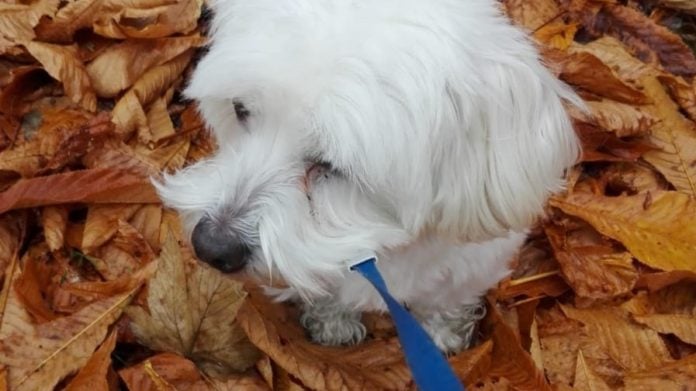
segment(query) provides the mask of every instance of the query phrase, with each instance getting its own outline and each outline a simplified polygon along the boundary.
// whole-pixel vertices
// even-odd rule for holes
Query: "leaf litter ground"
[[[389,320],[382,315],[365,315],[370,337],[363,345],[341,348],[321,347],[308,342],[292,306],[270,303],[254,285],[230,280],[198,264],[183,239],[177,215],[161,206],[148,178],[186,166],[216,150],[192,103],[181,99],[179,91],[205,42],[206,24],[203,0],[73,0],[9,0],[0,5],[0,390],[189,390],[414,389]],[[590,112],[570,111],[584,147],[581,162],[569,172],[568,193],[555,196],[524,247],[511,262],[515,272],[487,295],[489,313],[479,327],[476,346],[449,358],[457,374],[471,389],[482,390],[675,390],[696,389],[696,109],[695,7],[688,1],[504,0],[502,6],[513,21],[532,33],[550,69],[585,98]]]

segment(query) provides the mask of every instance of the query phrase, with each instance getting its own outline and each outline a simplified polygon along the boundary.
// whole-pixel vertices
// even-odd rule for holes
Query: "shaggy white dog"
[[[443,350],[458,350],[466,343],[479,312],[480,295],[508,274],[508,262],[525,238],[525,231],[539,215],[549,194],[562,188],[564,170],[575,162],[579,147],[562,101],[582,105],[576,95],[545,69],[525,33],[508,23],[495,0],[218,0],[213,2],[212,39],[209,50],[196,68],[185,94],[199,102],[201,113],[214,132],[220,149],[213,157],[165,178],[157,187],[166,204],[180,211],[198,257],[226,273],[244,268],[270,285],[283,281],[287,288],[273,290],[282,299],[300,299],[305,309],[302,321],[315,341],[326,344],[356,343],[366,335],[360,321],[360,311],[386,309],[381,298],[359,275],[348,270],[347,264],[368,251],[379,254],[379,267],[394,296],[409,306]]]

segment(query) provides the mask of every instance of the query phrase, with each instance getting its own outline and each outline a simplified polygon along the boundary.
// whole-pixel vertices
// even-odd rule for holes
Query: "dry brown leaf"
[[[696,91],[692,83],[687,83],[683,78],[672,75],[662,75],[657,78],[666,88],[670,96],[686,113],[691,120],[696,120]]]
[[[524,27],[528,30],[533,32],[550,22],[561,15],[562,11],[554,0],[541,0],[532,2],[523,0],[505,0],[504,3],[507,14],[516,24]]]
[[[140,155],[148,158],[148,160],[155,162],[160,170],[167,172],[171,172],[180,169],[184,166],[191,144],[190,138],[185,136],[178,140],[173,140],[171,144],[152,150],[145,148],[141,148],[137,151]]]
[[[113,205],[93,205],[89,207],[87,217],[85,223],[85,232],[82,241],[81,249],[86,254],[91,254],[100,246],[109,241],[118,230],[120,226],[121,222],[129,220],[137,211],[141,206],[137,204],[115,204]]]
[[[619,138],[616,133],[607,131],[595,125],[582,122],[575,122],[575,128],[576,132],[579,137],[582,144],[582,157],[581,161],[585,162],[602,161],[613,161],[617,162],[628,161],[635,162],[647,152],[655,149],[645,137]]]
[[[693,261],[696,257],[696,225],[692,223],[696,218],[696,202],[686,194],[670,191],[656,191],[643,195],[612,197],[606,197],[589,194],[573,193],[563,198],[555,197],[550,201],[551,205],[559,208],[568,214],[579,217],[587,221],[601,233],[621,242],[641,262],[654,268],[667,271],[678,270],[696,271],[696,265]]]
[[[142,265],[155,259],[155,255],[151,247],[135,228],[122,221],[118,221],[118,230],[114,238],[108,243],[97,250],[93,256],[87,256],[87,258],[101,275],[105,279],[110,281],[132,273],[135,270],[139,269]]]
[[[618,76],[610,67],[606,65],[597,57],[589,52],[576,52],[578,53],[561,54],[562,58],[560,61],[560,78],[570,84],[576,86],[600,96],[619,102],[637,105],[650,103],[648,99],[642,92],[620,80]]]
[[[673,361],[663,341],[656,332],[632,322],[625,311],[618,307],[595,308],[589,309],[580,309],[562,305],[562,310],[567,316],[584,324],[587,328],[589,335],[596,339],[606,350],[610,356],[624,368],[635,371],[658,367]]]
[[[19,42],[33,39],[35,36],[33,29],[39,22],[42,17],[47,16],[52,16],[56,11],[60,2],[59,0],[39,0],[31,4],[14,4],[10,3],[0,4],[0,53],[4,52],[2,40],[4,43],[5,49]]]
[[[208,373],[219,376],[246,370],[258,360],[258,353],[248,341],[242,330],[235,323],[237,311],[242,304],[245,295],[241,284],[197,263],[191,265],[188,271],[179,246],[171,233],[162,247],[157,273],[149,282],[148,299],[149,315],[142,307],[130,307],[127,311],[129,316],[133,319],[132,330],[139,340],[153,349],[163,351],[172,351],[194,360],[200,368]]]
[[[577,24],[573,23],[569,24],[561,21],[548,23],[534,32],[534,38],[539,42],[544,43],[547,47],[560,50],[564,50],[568,48],[573,41],[578,28]]]
[[[165,99],[159,98],[153,102],[147,114],[149,132],[138,135],[140,141],[145,144],[151,147],[162,139],[174,136],[176,132],[167,108],[167,103]]]
[[[645,288],[652,292],[660,290],[670,285],[683,281],[696,282],[696,273],[685,271],[673,271],[669,272],[642,273],[636,285],[639,288]]]
[[[676,335],[680,340],[692,344],[696,344],[696,291],[693,284],[687,282],[672,285],[662,290],[647,294],[643,292],[631,299],[625,306],[632,315],[634,320],[660,333]]]
[[[157,177],[159,174],[158,164],[147,157],[137,153],[134,149],[121,141],[112,139],[105,142],[102,146],[94,148],[83,157],[82,161],[85,166],[89,168],[102,168],[117,169],[145,177]]]
[[[20,391],[25,390],[31,391],[48,387],[52,388],[58,381],[79,368],[83,367],[98,344],[104,339],[108,328],[119,316],[132,297],[132,292],[112,297],[92,304],[72,315],[43,324],[31,330],[26,329],[12,334],[0,341],[0,362],[9,368],[8,378],[11,389]]]
[[[590,115],[586,115],[578,110],[571,108],[569,111],[574,118],[581,121],[595,124],[602,128],[615,133],[618,137],[633,136],[640,136],[648,133],[658,121],[657,116],[643,108],[611,100],[604,99],[600,101],[590,101],[586,103],[590,111]]]
[[[581,349],[588,366],[603,378],[611,380],[610,385],[614,387],[620,385],[623,374],[623,370],[606,352],[603,346],[599,345],[597,338],[591,337],[581,323],[566,317],[558,307],[554,305],[551,309],[537,311],[538,332],[540,341],[541,357],[546,375],[555,387],[563,386],[570,387],[573,383],[577,363],[576,358]]]
[[[204,0],[180,0],[173,2],[169,1],[159,7],[127,7],[119,12],[106,15],[95,22],[93,26],[95,32],[106,37],[122,39],[127,38],[157,38],[169,36],[178,33],[187,34],[196,29]]]
[[[88,391],[109,390],[109,386],[107,378],[108,371],[111,366],[111,354],[115,347],[118,333],[116,331],[112,331],[102,344],[90,358],[85,365],[71,381],[66,387],[64,391]]]
[[[27,216],[24,212],[5,213],[0,218],[0,282],[5,274],[5,270],[14,260],[17,256],[18,252],[23,241],[27,223]],[[2,300],[0,300],[0,320],[2,312]]]
[[[22,259],[22,272],[16,280],[14,286],[18,297],[24,308],[32,317],[35,323],[45,323],[55,319],[59,316],[53,310],[46,299],[46,289],[50,282],[50,275],[43,273],[39,264],[39,260],[35,258],[31,252],[27,252]]]
[[[658,24],[636,9],[617,4],[605,3],[601,16],[594,20],[592,25],[587,27],[596,32],[606,32],[619,38],[639,52],[643,51],[647,48],[653,52],[665,69],[677,75],[696,75],[696,60],[693,53],[680,37],[665,27]]]
[[[573,388],[577,390],[588,391],[607,391],[611,390],[604,380],[599,377],[587,363],[581,349],[577,356],[577,363],[575,373],[575,378]]]
[[[491,329],[491,338],[493,342],[492,363],[487,375],[491,376],[497,376],[506,378],[515,389],[544,390],[551,390],[550,386],[547,382],[543,374],[536,366],[530,355],[521,345],[520,339],[516,331],[507,324],[505,322],[495,304],[489,305],[488,316],[485,321],[487,328]]]
[[[86,69],[96,93],[100,97],[112,98],[122,91],[131,87],[140,76],[153,67],[161,65],[171,60],[194,47],[201,45],[204,41],[199,34],[189,36],[165,38],[150,40],[129,40],[110,47],[103,52],[88,65]]]
[[[649,370],[631,373],[627,374],[624,380],[625,384],[625,390],[638,391],[675,391],[692,390],[695,383],[696,385],[696,354]]]
[[[160,247],[160,243],[159,239],[160,233],[160,226],[162,219],[162,205],[150,204],[141,207],[135,214],[131,220],[131,225],[140,233],[150,246],[151,249],[158,251]]]
[[[113,121],[121,132],[128,135],[138,127],[143,126],[147,126],[147,119],[143,108],[157,98],[173,84],[180,76],[190,61],[192,56],[192,51],[190,50],[162,65],[150,69],[137,80],[129,91],[124,96],[120,98],[113,110]]]
[[[79,104],[85,109],[92,112],[96,111],[97,105],[96,96],[91,85],[91,82],[83,63],[77,57],[76,51],[71,47],[57,45],[32,41],[22,43],[30,54],[40,62],[45,70],[54,78],[62,82],[67,95],[71,97],[74,102]]]
[[[68,211],[67,207],[59,206],[51,206],[42,208],[41,219],[44,232],[44,236],[50,250],[55,251],[62,248],[64,245],[64,237],[67,229],[68,215]]]
[[[270,302],[261,292],[251,291],[245,303],[239,311],[238,318],[242,327],[254,344],[265,353],[278,365],[308,388],[321,390],[366,389],[379,389],[400,390],[410,388],[412,384],[410,373],[405,363],[398,343],[395,338],[388,340],[372,340],[359,345],[343,348],[335,348],[317,345],[308,341],[297,319],[290,314],[287,308]]]
[[[464,380],[469,387],[486,374],[490,368],[491,364],[491,355],[493,348],[493,342],[489,340],[478,346],[465,351],[461,352],[456,355],[449,358],[449,362],[457,377]]]
[[[545,230],[552,246],[565,278],[578,296],[596,299],[608,299],[629,293],[633,288],[638,278],[638,272],[633,266],[633,258],[629,252],[615,250],[609,241],[597,236],[588,238],[584,231],[588,231],[588,227],[569,227],[559,224],[550,223],[545,226]]]
[[[637,88],[639,87],[638,81],[647,76],[658,76],[663,74],[663,72],[631,55],[623,44],[615,38],[610,36],[604,36],[586,44],[573,43],[568,50],[569,53],[589,53],[599,59],[620,77],[622,81]]]
[[[24,208],[82,202],[87,203],[158,203],[159,199],[154,188],[148,179],[122,171],[105,168],[75,171],[43,177],[21,180],[4,192],[0,193],[0,213],[4,213],[10,210]]]
[[[147,373],[145,367],[149,363],[151,369],[162,379],[181,390],[208,390],[208,388],[203,380],[194,363],[178,355],[170,353],[161,353],[150,358],[145,362],[119,371],[119,375],[127,385],[129,390],[158,390],[151,375]]]

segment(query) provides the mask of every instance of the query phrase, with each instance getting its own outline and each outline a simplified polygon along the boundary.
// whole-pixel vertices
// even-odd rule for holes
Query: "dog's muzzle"
[[[231,273],[241,270],[246,264],[251,252],[250,248],[243,242],[234,235],[219,227],[213,220],[205,215],[196,225],[192,233],[192,244],[197,257],[217,269],[225,273]]]

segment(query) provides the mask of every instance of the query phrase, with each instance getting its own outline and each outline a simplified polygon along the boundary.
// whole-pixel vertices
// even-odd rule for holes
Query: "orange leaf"
[[[0,214],[15,209],[70,203],[158,203],[159,199],[154,188],[148,179],[125,172],[106,168],[76,171],[48,176],[21,180],[9,189],[0,194]]]
[[[145,362],[119,371],[119,375],[127,385],[128,389],[132,391],[149,390],[157,390],[152,376],[147,372],[145,367],[148,361],[150,364],[151,370],[155,372],[159,378],[174,386],[180,390],[208,390],[204,381],[194,363],[178,355],[171,353],[162,353],[150,358]]]
[[[85,365],[65,388],[65,391],[87,391],[108,390],[109,386],[107,378],[107,374],[111,364],[111,354],[115,347],[118,334],[114,329],[102,344],[90,358]]]
[[[75,103],[79,103],[82,107],[89,111],[95,111],[97,106],[96,96],[92,88],[90,80],[83,63],[77,57],[76,52],[72,48],[63,46],[32,41],[23,43],[31,55],[39,61],[47,72],[54,78],[62,82],[66,93]]]
[[[284,307],[270,302],[261,292],[252,291],[239,312],[238,317],[239,322],[251,341],[278,365],[309,388],[325,390],[358,389],[405,389],[413,383],[396,339],[368,341],[357,346],[339,348],[320,346],[308,341],[296,318],[292,317]]]
[[[626,390],[644,390],[677,391],[690,389],[696,382],[696,353],[679,360],[645,371],[636,372],[627,374],[624,380]]]

